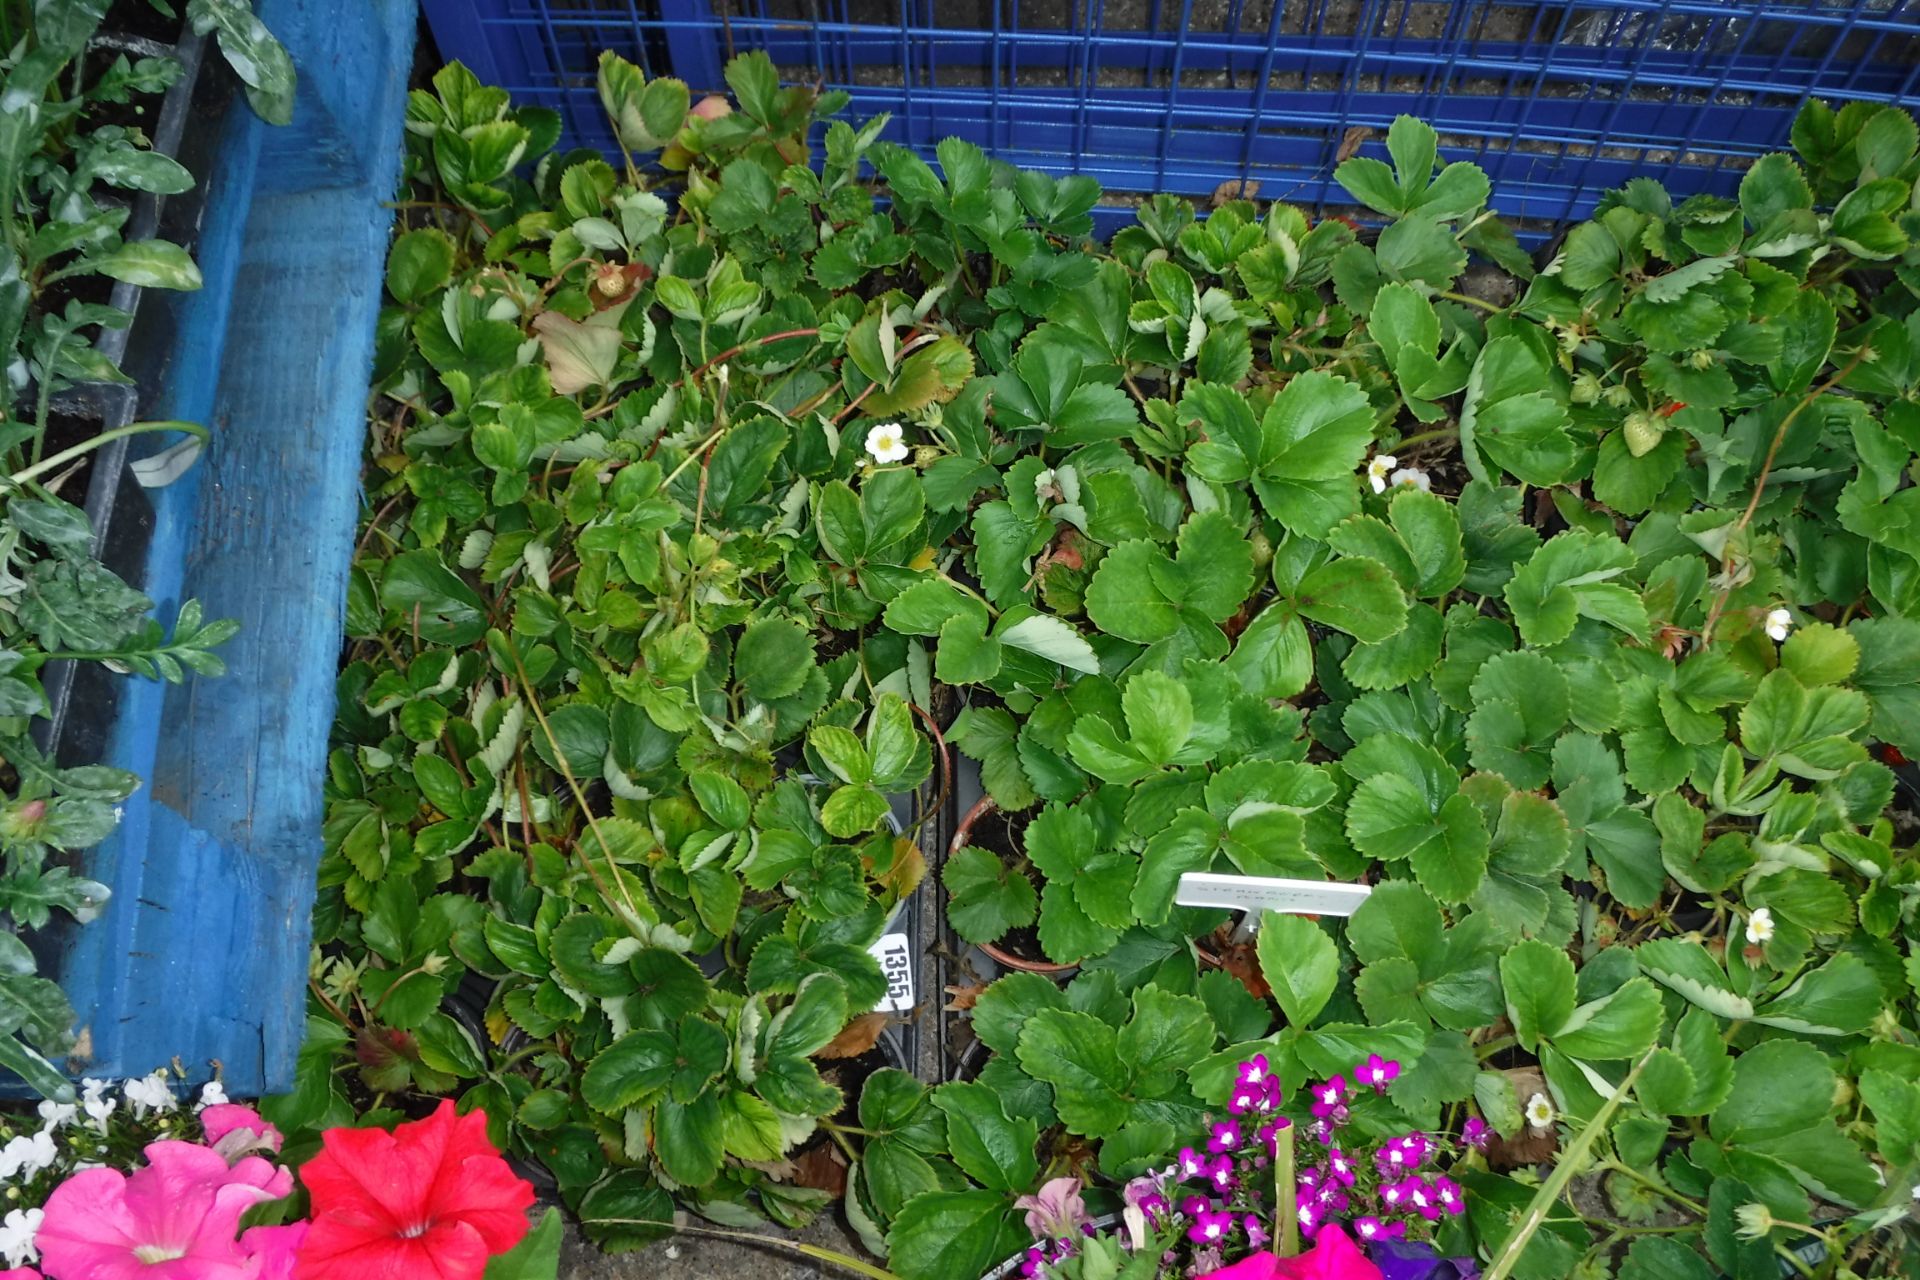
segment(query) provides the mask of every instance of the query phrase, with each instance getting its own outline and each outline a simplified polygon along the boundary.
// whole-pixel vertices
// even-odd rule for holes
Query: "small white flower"
[[[1916,1184],[1913,1189],[1911,1195],[1912,1199],[1920,1203],[1920,1184]]]
[[[164,1072],[156,1072],[149,1076],[138,1079],[129,1079],[124,1082],[123,1091],[126,1100],[133,1108],[137,1118],[144,1118],[149,1111],[164,1113],[174,1109],[176,1102],[168,1078]]]
[[[1773,938],[1775,931],[1775,923],[1768,908],[1761,907],[1753,910],[1749,916],[1745,928],[1745,936],[1750,945],[1763,945]]]
[[[1766,634],[1776,642],[1782,642],[1786,640],[1794,624],[1792,614],[1785,608],[1774,608],[1767,616],[1765,626]]]
[[[61,1104],[47,1098],[39,1103],[37,1110],[45,1129],[52,1131],[63,1127],[71,1122],[78,1113],[78,1104]]]
[[[101,1096],[83,1097],[81,1107],[100,1133],[106,1133],[109,1119],[118,1108],[117,1100]]]
[[[1415,468],[1407,468],[1394,471],[1389,478],[1390,486],[1396,488],[1404,486],[1416,488],[1424,492],[1431,492],[1432,488],[1431,478],[1426,471]]]
[[[1765,1238],[1776,1224],[1767,1206],[1757,1203],[1747,1203],[1736,1208],[1735,1215],[1736,1220],[1735,1235],[1741,1239],[1751,1241]]]
[[[210,1080],[203,1086],[195,1111],[203,1110],[211,1106],[228,1104],[230,1100],[219,1080]]]
[[[1384,493],[1388,485],[1388,476],[1398,462],[1394,455],[1379,454],[1369,461],[1367,468],[1367,478],[1374,493]]]
[[[1544,1130],[1552,1124],[1555,1118],[1555,1111],[1550,1101],[1544,1093],[1536,1092],[1529,1099],[1524,1110],[1525,1119],[1531,1128],[1538,1130]]]
[[[0,1223],[0,1262],[10,1268],[23,1267],[38,1261],[40,1256],[34,1242],[44,1218],[44,1211],[38,1208],[22,1209],[16,1208],[8,1212]]]
[[[909,449],[905,442],[903,429],[899,423],[881,423],[870,429],[866,437],[865,448],[877,463],[890,463],[900,461],[908,455]]]
[[[10,1181],[16,1177],[29,1178],[52,1165],[58,1157],[58,1150],[50,1133],[43,1130],[31,1136],[17,1136],[0,1147],[0,1181]]]

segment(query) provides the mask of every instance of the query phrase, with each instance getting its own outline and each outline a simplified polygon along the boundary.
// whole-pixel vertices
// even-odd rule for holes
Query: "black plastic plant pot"
[[[42,936],[43,966],[75,1004],[78,1044],[63,1065],[73,1076],[134,1077],[175,1061],[199,1080],[219,1069],[230,1095],[256,1096],[290,1089],[303,1032],[311,911],[321,847],[322,793],[348,573],[357,518],[366,395],[400,153],[417,12],[410,0],[257,0],[253,8],[291,54],[299,81],[291,125],[272,127],[254,115],[213,48],[190,39],[179,52],[202,72],[173,86],[148,131],[197,177],[194,193],[133,211],[127,234],[159,235],[191,247],[204,281],[196,292],[114,290],[114,304],[138,310],[121,361],[135,386],[61,398],[59,409],[86,435],[136,418],[204,423],[212,437],[197,461],[167,487],[141,488],[134,470],[172,442],[154,433],[92,456],[86,504],[104,562],[155,602],[154,616],[170,627],[183,601],[199,600],[207,617],[236,619],[240,633],[219,650],[228,672],[172,685],[112,673],[95,664],[47,675],[52,713],[41,738],[61,763],[106,763],[142,778],[114,834],[73,861],[113,893],[99,919]]]
[[[113,283],[108,304],[135,318],[127,327],[103,329],[93,345],[99,354],[133,378],[132,384],[83,383],[51,398],[49,450],[127,426],[136,419],[144,397],[164,374],[165,338],[156,324],[139,322],[144,288],[124,281]],[[207,92],[200,92],[206,41],[190,32],[171,47],[142,36],[100,32],[82,55],[86,60],[121,52],[133,57],[172,56],[183,72],[163,96],[149,134],[154,152],[180,161],[201,180],[208,170],[207,127],[232,95],[224,77],[208,76]],[[144,585],[146,553],[154,524],[154,506],[127,464],[133,441],[124,437],[99,448],[87,462],[87,485],[82,504],[92,528],[91,553],[133,586]],[[99,666],[62,661],[49,664],[43,679],[50,714],[32,726],[38,745],[68,766],[93,762],[103,753],[117,704],[115,675]],[[199,181],[193,189],[172,197],[142,192],[132,202],[122,238],[131,243],[163,236],[192,251],[204,204],[205,186]]]
[[[1059,963],[1023,955],[1012,948],[994,943],[974,943],[972,949],[998,970],[1036,973],[1060,981],[1065,981],[1078,971],[1079,965],[1071,963]],[[949,858],[972,843],[977,826],[981,821],[998,812],[998,807],[991,796],[982,794],[961,817],[948,848]]]

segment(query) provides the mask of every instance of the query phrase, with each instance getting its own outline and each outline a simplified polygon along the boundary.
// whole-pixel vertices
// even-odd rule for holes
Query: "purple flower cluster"
[[[1385,1141],[1353,1138],[1360,1131],[1348,1128],[1355,1112],[1375,1107],[1401,1073],[1401,1064],[1374,1054],[1345,1074],[1314,1084],[1306,1091],[1307,1133],[1316,1142],[1297,1147],[1295,1214],[1301,1234],[1311,1240],[1327,1223],[1338,1220],[1364,1245],[1377,1241],[1382,1248],[1465,1208],[1462,1187],[1440,1171],[1460,1147],[1483,1148],[1489,1134],[1479,1119],[1468,1119],[1457,1143],[1416,1130]],[[1285,1112],[1286,1088],[1266,1056],[1257,1054],[1238,1067],[1225,1118],[1213,1118],[1198,1143],[1180,1148],[1170,1167],[1130,1181],[1124,1188],[1123,1248],[1168,1248],[1168,1241],[1189,1250],[1188,1265],[1177,1273],[1203,1275],[1227,1259],[1266,1247],[1274,1218],[1272,1165],[1294,1120]],[[1037,1239],[1020,1269],[1025,1277],[1044,1277],[1050,1267],[1072,1256],[1088,1226],[1076,1179],[1057,1179],[1019,1202]],[[1178,1255],[1169,1251],[1164,1261],[1171,1267]]]
[[[1342,1148],[1340,1134],[1367,1090],[1382,1096],[1401,1071],[1400,1064],[1374,1054],[1353,1069],[1351,1082],[1341,1074],[1312,1086],[1310,1110],[1316,1120],[1308,1132],[1322,1146],[1318,1159],[1299,1168],[1296,1179],[1297,1218],[1303,1235],[1310,1239],[1329,1221],[1346,1218],[1353,1234],[1362,1241],[1401,1239],[1415,1220],[1434,1222],[1464,1210],[1463,1188],[1430,1166],[1451,1150],[1444,1141],[1417,1130],[1392,1139],[1375,1148],[1370,1166]],[[1474,1120],[1463,1136],[1468,1145],[1484,1145],[1485,1125]]]

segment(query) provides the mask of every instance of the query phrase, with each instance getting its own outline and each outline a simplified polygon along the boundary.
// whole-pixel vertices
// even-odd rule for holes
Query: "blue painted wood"
[[[128,803],[120,830],[89,857],[89,871],[115,891],[103,918],[73,934],[60,974],[79,1013],[84,1045],[66,1064],[76,1075],[129,1076],[175,1061],[202,1078],[219,1062],[231,1093],[249,1095],[289,1088],[303,1030],[311,906],[321,846],[322,785],[357,504],[366,392],[395,185],[416,18],[414,0],[261,0],[256,9],[292,52],[301,80],[293,125],[266,127],[239,102],[225,121],[197,252],[207,284],[195,295],[149,295],[140,320],[173,334],[164,381],[142,415],[203,421],[214,429],[210,449],[180,483],[154,494],[155,524],[145,588],[168,618],[185,598],[200,598],[210,616],[239,618],[242,631],[223,651],[229,673],[176,686],[130,681],[113,732],[109,760],[149,781]]]

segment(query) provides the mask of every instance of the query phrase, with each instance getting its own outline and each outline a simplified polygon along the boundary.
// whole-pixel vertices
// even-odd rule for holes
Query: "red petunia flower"
[[[534,1200],[531,1184],[515,1176],[487,1138],[484,1112],[459,1116],[448,1100],[427,1120],[401,1124],[391,1131],[334,1128],[323,1135],[324,1151],[299,1170],[312,1199],[312,1226],[300,1248],[295,1280],[479,1280],[490,1256],[512,1249],[529,1231],[525,1210]]]

